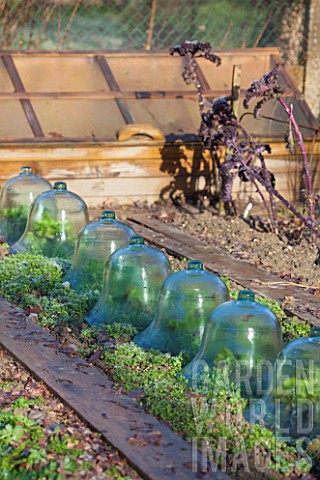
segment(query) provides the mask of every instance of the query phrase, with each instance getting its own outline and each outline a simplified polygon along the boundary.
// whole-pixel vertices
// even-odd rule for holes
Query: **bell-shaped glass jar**
[[[87,315],[86,320],[90,325],[96,325],[118,323],[130,324],[138,328],[144,328],[149,325],[154,315],[160,289],[163,282],[171,273],[171,265],[166,255],[156,248],[145,245],[143,236],[135,236],[130,239],[130,245],[122,247],[114,252],[107,261],[104,276],[104,284],[102,293],[97,303]]]
[[[33,201],[39,194],[52,189],[51,184],[46,180],[33,174],[32,167],[28,166],[20,167],[20,174],[10,179],[4,184],[0,194],[0,241],[6,242],[10,245],[16,242],[24,232],[27,222],[30,207]]]
[[[302,437],[312,438],[320,435],[320,327],[313,327],[309,337],[303,337],[290,341],[278,355],[274,366],[272,390],[257,402],[251,404],[246,410],[246,418],[252,423],[263,422],[268,427],[273,430],[278,437],[282,436],[295,438]]]
[[[114,251],[129,244],[130,238],[136,235],[133,229],[127,225],[115,219],[115,212],[107,210],[101,213],[101,219],[90,223],[81,230],[78,236],[73,263],[63,280],[70,282],[71,287],[77,291],[86,291],[88,288],[101,290],[103,285],[103,277],[105,265],[108,258]]]
[[[143,348],[152,348],[175,355],[182,353],[185,361],[191,360],[198,351],[208,316],[213,309],[220,304],[229,300],[229,294],[226,286],[222,280],[213,273],[203,270],[203,263],[196,260],[188,261],[187,269],[172,274],[164,283],[161,289],[156,315],[153,321],[145,331],[141,332],[134,338],[134,342]]]
[[[181,372],[194,388],[200,387],[207,382],[212,373],[214,368],[228,368],[228,380],[240,388],[241,394],[244,398],[260,398],[269,389],[272,377],[273,366],[277,355],[282,347],[282,336],[280,322],[270,309],[254,300],[254,293],[249,290],[243,290],[238,293],[238,299],[221,304],[212,311],[207,322],[200,348],[195,357]]]
[[[86,203],[77,195],[68,191],[65,182],[55,182],[52,191],[46,192],[41,194],[36,198],[31,207],[26,228],[24,234],[15,244],[10,247],[9,252],[13,254],[27,252],[43,255],[49,257],[58,257],[71,260],[74,253],[77,237],[79,232],[88,222],[88,213]]]

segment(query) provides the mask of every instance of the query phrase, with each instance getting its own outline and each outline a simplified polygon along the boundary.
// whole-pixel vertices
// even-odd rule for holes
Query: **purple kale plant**
[[[288,150],[292,153],[294,150],[294,138],[296,136],[302,157],[303,167],[303,174],[306,186],[306,202],[308,209],[308,216],[303,216],[296,210],[294,206],[281,196],[278,192],[274,191],[273,194],[279,198],[294,215],[298,217],[305,225],[311,229],[313,236],[320,237],[319,231],[316,227],[315,210],[315,205],[317,201],[317,197],[313,191],[313,186],[312,175],[308,156],[301,131],[293,113],[293,105],[288,106],[284,100],[284,92],[278,81],[279,74],[283,68],[283,64],[277,64],[270,72],[262,76],[260,80],[253,82],[247,91],[244,102],[244,108],[249,108],[250,102],[254,99],[259,99],[253,111],[254,116],[258,118],[262,107],[269,100],[276,99],[284,110],[288,117],[288,130],[285,135],[285,139]]]
[[[209,42],[190,41],[186,41],[181,44],[179,44],[171,48],[168,52],[173,56],[176,52],[182,57],[186,57],[187,60],[182,73],[183,80],[188,84],[194,83],[198,92],[198,101],[201,114],[204,110],[203,93],[202,86],[197,74],[197,64],[195,58],[198,57],[202,57],[218,66],[221,65],[221,58],[213,53]]]
[[[219,196],[224,205],[227,214],[236,214],[236,208],[232,195],[233,182],[238,175],[242,181],[251,181],[255,186],[269,214],[273,230],[277,232],[277,222],[275,200],[277,198],[312,231],[313,238],[319,238],[320,234],[316,227],[314,211],[315,197],[312,190],[312,179],[309,161],[301,133],[293,114],[292,107],[288,107],[283,98],[284,92],[279,82],[279,74],[284,66],[280,64],[276,65],[271,71],[252,83],[246,93],[244,101],[244,108],[248,108],[252,99],[257,101],[253,111],[254,116],[258,118],[264,104],[271,100],[276,99],[288,115],[289,127],[286,136],[286,141],[288,148],[293,148],[295,134],[302,155],[307,194],[308,215],[303,215],[275,189],[276,181],[275,176],[268,170],[265,158],[265,153],[271,153],[270,145],[262,144],[252,137],[234,115],[231,95],[204,102],[203,89],[197,73],[196,57],[203,57],[219,66],[222,59],[213,53],[209,42],[186,41],[170,49],[170,55],[176,53],[185,58],[183,73],[184,80],[189,84],[193,82],[198,92],[198,101],[201,120],[199,131],[199,136],[204,149],[209,149],[216,161],[220,180],[220,187]],[[219,158],[217,152],[222,146],[225,152],[223,162]],[[268,202],[260,186],[263,186],[269,197]]]
[[[283,67],[282,64],[277,64],[271,71],[263,75],[259,80],[255,80],[247,90],[246,92],[245,99],[243,103],[245,109],[249,108],[250,102],[254,99],[260,99],[257,103],[254,109],[254,115],[257,119],[263,106],[266,102],[275,98],[278,99],[282,98],[284,92],[282,86],[278,82],[278,78],[281,71]]]

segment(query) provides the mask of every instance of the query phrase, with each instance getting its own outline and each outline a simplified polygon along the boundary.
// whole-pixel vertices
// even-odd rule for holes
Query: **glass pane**
[[[141,56],[133,55],[134,56],[108,57],[107,60],[119,85],[121,90],[128,91],[136,90],[141,91],[170,90],[195,90],[194,85],[186,85],[182,77],[183,63],[181,58],[168,55],[160,56],[145,55]]]
[[[20,103],[19,101],[9,100],[7,101],[1,101],[0,106],[1,115],[0,116],[0,134],[1,138],[25,138],[34,137],[34,136],[28,123]]]
[[[18,56],[13,59],[19,72],[26,90],[32,92],[66,92],[93,91],[102,90],[109,91],[108,86],[94,58],[86,56],[56,56],[41,55],[37,56]]]
[[[122,116],[114,100],[45,100],[37,100],[32,102],[35,110],[46,136],[54,138],[59,138],[59,134],[65,137],[107,137],[112,139],[116,139],[116,134],[118,130],[124,123]]]

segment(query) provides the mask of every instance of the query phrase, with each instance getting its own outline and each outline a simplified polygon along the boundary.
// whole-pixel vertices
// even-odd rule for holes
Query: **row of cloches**
[[[282,348],[282,335],[279,321],[267,307],[255,301],[253,291],[241,290],[237,300],[230,300],[228,291],[223,281],[215,274],[205,271],[200,260],[189,261],[187,269],[172,273],[170,262],[162,251],[144,244],[144,237],[137,236],[132,228],[115,219],[114,211],[103,211],[100,220],[89,223],[86,203],[77,195],[68,191],[65,182],[56,182],[52,188],[49,182],[34,175],[30,167],[21,167],[20,175],[6,182],[2,189],[0,199],[0,232],[2,240],[10,244],[10,253],[27,252],[74,260],[64,279],[75,290],[80,292],[96,286],[101,292],[99,300],[85,318],[91,326],[121,323],[131,324],[141,330],[132,341],[146,349],[152,348],[175,355],[183,354],[185,365],[181,373],[193,388],[205,388],[209,384],[213,385],[220,372],[227,372],[226,382],[239,387],[243,397],[249,400],[244,414],[250,422],[264,424],[281,436],[299,437],[304,436],[312,437],[320,434],[320,328],[313,328],[310,337],[303,337],[292,341]]]
[[[0,196],[0,237],[3,242],[7,242],[10,246],[9,253],[29,252],[42,254],[49,257],[58,257],[68,259],[74,254],[75,245],[79,231],[87,224],[89,219],[87,207],[84,201],[76,194],[68,191],[66,182],[55,182],[53,186],[46,180],[33,174],[32,167],[21,167],[19,175],[7,181],[2,188]]]

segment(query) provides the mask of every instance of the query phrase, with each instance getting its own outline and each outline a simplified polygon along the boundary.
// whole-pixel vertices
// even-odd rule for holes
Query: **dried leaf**
[[[57,132],[51,131],[53,132],[48,132],[48,135],[54,138],[61,138],[65,137],[61,134]]]

